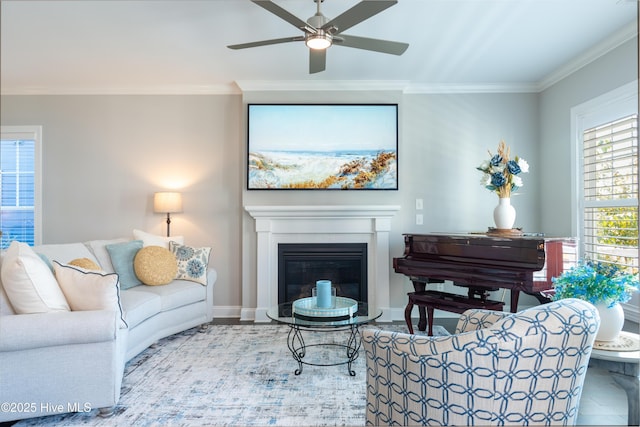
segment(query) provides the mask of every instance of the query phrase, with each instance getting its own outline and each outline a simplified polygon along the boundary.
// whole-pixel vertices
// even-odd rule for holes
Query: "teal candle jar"
[[[316,304],[318,308],[333,308],[335,299],[335,289],[331,286],[332,284],[330,280],[318,280],[316,283]]]

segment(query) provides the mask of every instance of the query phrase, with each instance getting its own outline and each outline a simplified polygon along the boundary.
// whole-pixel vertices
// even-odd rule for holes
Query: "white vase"
[[[616,339],[622,329],[624,322],[624,313],[623,309],[619,303],[617,303],[613,306],[609,308],[607,303],[597,303],[595,306],[600,316],[600,326],[596,338],[597,341],[612,341]]]
[[[510,198],[499,198],[499,203],[494,210],[493,215],[495,224],[497,229],[512,229],[515,221],[516,216],[516,212],[514,207],[510,204]]]

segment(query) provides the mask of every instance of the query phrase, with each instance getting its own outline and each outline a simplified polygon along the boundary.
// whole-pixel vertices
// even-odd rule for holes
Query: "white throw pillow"
[[[80,267],[62,264],[54,260],[54,267],[55,275],[72,311],[103,310],[109,310],[118,312],[123,325],[127,325],[122,317],[122,310],[119,297],[118,274],[114,273],[106,273],[98,271],[84,269]]]
[[[172,241],[182,245],[184,244],[184,236],[177,236],[167,237],[156,235],[142,231],[143,230],[133,229],[133,236],[135,240],[143,240],[143,247],[150,246],[159,246],[169,250],[169,242]]]
[[[3,258],[1,273],[2,283],[10,303],[17,314],[26,314],[56,311],[70,311],[69,306],[52,272],[46,264],[33,250],[29,245],[14,240],[7,250]]]

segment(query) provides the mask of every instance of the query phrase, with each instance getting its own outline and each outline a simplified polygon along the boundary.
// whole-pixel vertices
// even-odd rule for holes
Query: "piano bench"
[[[414,305],[421,307],[425,307],[427,311],[428,336],[433,336],[433,325],[434,309],[438,309],[460,314],[469,309],[479,308],[498,311],[502,311],[504,307],[504,302],[486,299],[470,298],[460,295],[437,291],[408,292],[408,304],[405,309],[405,319],[410,333],[414,334],[411,318],[411,312]]]

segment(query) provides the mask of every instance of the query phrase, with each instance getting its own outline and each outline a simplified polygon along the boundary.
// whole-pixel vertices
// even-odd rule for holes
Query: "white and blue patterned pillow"
[[[207,285],[207,273],[209,258],[211,251],[211,247],[206,247],[196,248],[170,241],[169,244],[169,249],[176,257],[178,268],[176,279],[180,279],[192,281],[199,283],[205,286]]]

